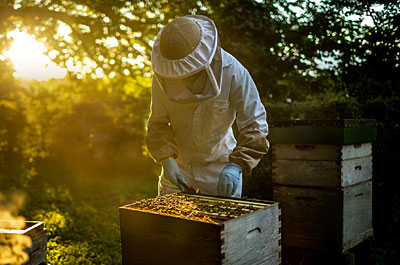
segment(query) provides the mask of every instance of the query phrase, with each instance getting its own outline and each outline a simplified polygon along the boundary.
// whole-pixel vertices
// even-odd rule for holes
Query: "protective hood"
[[[213,98],[219,95],[221,88],[222,62],[220,52],[220,48],[218,44],[218,36],[216,27],[213,21],[205,16],[196,15],[184,16],[190,19],[196,23],[200,28],[201,32],[201,38],[196,48],[186,56],[180,59],[172,60],[165,58],[160,51],[160,39],[163,29],[161,29],[153,45],[152,58],[152,67],[156,78],[161,88],[166,94],[170,100],[180,103],[192,103],[202,101]]]

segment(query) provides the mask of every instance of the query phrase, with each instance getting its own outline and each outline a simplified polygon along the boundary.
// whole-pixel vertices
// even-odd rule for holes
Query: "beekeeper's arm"
[[[164,106],[163,98],[164,96],[158,83],[154,77],[152,84],[151,109],[151,113],[148,122],[147,129],[147,133],[145,139],[146,144],[149,151],[155,162],[161,164],[168,159],[177,157],[177,145],[173,131],[170,125],[169,117]]]
[[[266,111],[261,101],[255,84],[247,70],[243,68],[243,71],[240,71],[240,75],[235,76],[237,81],[233,80],[231,91],[230,100],[237,112],[236,122],[239,133],[238,142],[229,158],[230,162],[240,165],[242,169],[243,175],[250,175],[253,168],[257,166],[262,157],[266,154],[269,148],[269,143],[267,139],[268,129],[268,125],[266,119],[267,116]]]
[[[147,128],[148,128],[145,140],[148,149],[151,155],[156,162],[163,165],[163,175],[179,188],[181,188],[181,186],[176,179],[180,179],[184,184],[186,182],[175,160],[177,156],[177,145],[173,131],[170,125],[170,122],[168,114],[165,109],[163,102],[164,95],[157,81],[153,77],[152,88],[151,112]]]

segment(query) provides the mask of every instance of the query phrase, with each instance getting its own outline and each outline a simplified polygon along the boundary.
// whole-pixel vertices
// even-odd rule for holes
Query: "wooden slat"
[[[266,201],[262,201],[254,199],[231,198],[216,196],[203,195],[199,194],[185,194],[185,196],[189,197],[198,198],[202,200],[202,201],[219,202],[223,201],[228,202],[232,202],[236,204],[236,205],[249,206],[250,206],[261,209],[277,203],[276,202]]]
[[[224,243],[221,248],[224,258],[222,264],[265,264],[264,262],[273,260],[278,263],[268,263],[271,264],[280,264],[280,247],[279,243],[280,237],[280,220],[279,222],[280,210],[277,203],[274,205],[257,211],[251,214],[239,217],[226,222],[221,236]]]
[[[209,223],[187,220],[173,217],[142,212],[129,208],[120,207],[120,216],[123,264],[127,265],[134,264],[220,264],[221,258],[221,247],[220,232],[221,226]]]
[[[347,250],[355,246],[372,235],[372,181],[366,181],[350,188],[344,189],[343,220],[343,249]]]
[[[289,246],[341,253],[355,246],[373,234],[372,223],[372,181],[370,180],[337,190],[331,189],[320,189],[300,187],[274,186],[274,200],[281,203],[282,215],[282,244]]]
[[[47,253],[47,237],[46,232],[42,230],[41,233],[37,233],[32,237],[32,245],[28,250],[27,248],[27,252],[29,256],[29,261],[24,265],[36,265],[43,264],[41,263],[45,260]]]
[[[309,186],[326,187],[336,187],[340,186],[340,167],[336,160],[326,161],[291,160],[285,160],[282,159],[273,161],[273,166],[272,177],[274,183],[289,185]]]
[[[341,146],[337,145],[320,144],[316,145],[308,144],[273,144],[272,147],[273,159],[298,160],[338,160],[340,157]]]
[[[219,220],[218,224],[209,223],[149,212],[144,212],[128,206],[120,207],[120,217],[123,264],[259,264],[279,265],[281,260],[280,241],[280,226],[279,215],[280,211],[279,204],[275,202],[267,202],[230,198],[221,198],[212,196],[194,195],[186,195],[190,197],[194,197],[214,203],[218,201],[227,201],[244,206],[253,206],[259,209],[239,217]]]
[[[362,157],[369,156],[373,155],[372,154],[372,144],[373,143],[370,142],[366,143],[362,143],[356,144],[344,145],[342,146],[341,155],[341,159],[344,160]]]
[[[301,160],[344,160],[368,156],[372,155],[372,143],[364,143],[344,145],[315,144],[273,144],[272,147],[273,158],[276,159]]]
[[[340,161],[335,161],[295,160],[283,160],[285,159],[274,160],[272,164],[273,168],[272,175],[274,183],[279,184],[304,186],[327,187],[343,187],[356,184],[369,179],[372,179],[372,156],[373,155]]]
[[[273,190],[273,199],[281,203],[282,239],[282,244],[289,246],[322,250],[331,249],[340,249],[342,232],[341,225],[342,197],[340,191],[332,189],[319,189],[296,187],[275,186]]]
[[[366,180],[372,179],[372,155],[369,156],[361,157],[342,161],[341,178],[341,186],[344,187],[355,184],[360,183]]]

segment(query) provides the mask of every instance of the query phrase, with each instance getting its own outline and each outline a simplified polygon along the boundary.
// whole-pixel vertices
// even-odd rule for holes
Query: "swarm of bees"
[[[136,210],[173,216],[193,220],[195,220],[217,224],[230,219],[239,217],[239,216],[250,213],[263,207],[258,206],[253,206],[247,203],[241,203],[240,201],[228,200],[220,200],[203,196],[196,196],[173,193],[153,198],[140,200],[130,204],[130,207],[135,208]]]

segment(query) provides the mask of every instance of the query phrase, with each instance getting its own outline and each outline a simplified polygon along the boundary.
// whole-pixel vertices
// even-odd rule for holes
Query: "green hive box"
[[[332,144],[343,145],[357,143],[376,141],[377,133],[376,120],[370,119],[364,119],[360,120],[352,119],[344,119],[342,120],[305,120],[283,121],[277,121],[269,122],[269,134],[268,138],[271,143],[280,144]]]

